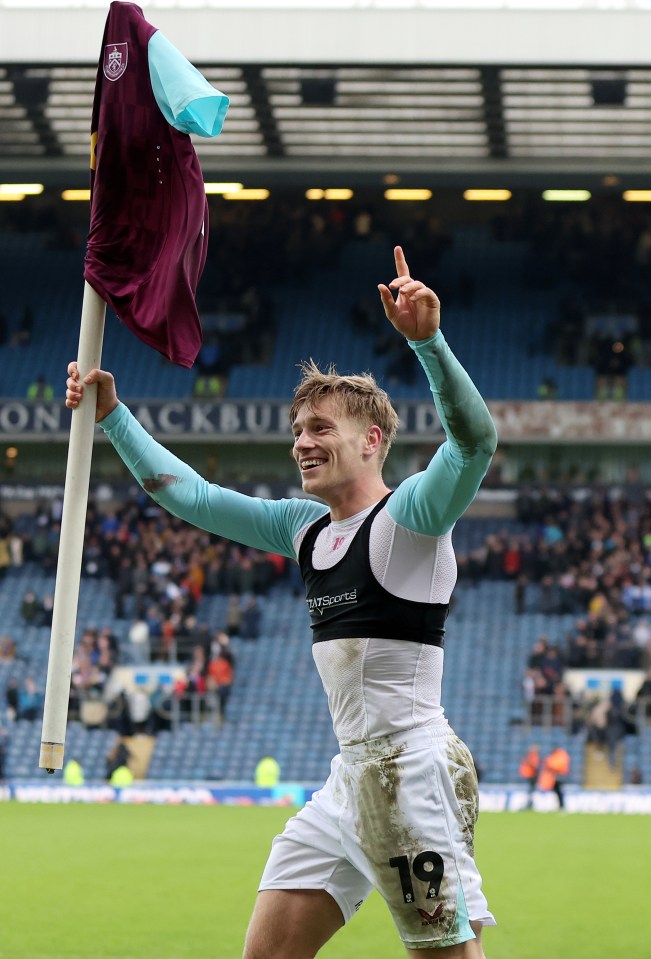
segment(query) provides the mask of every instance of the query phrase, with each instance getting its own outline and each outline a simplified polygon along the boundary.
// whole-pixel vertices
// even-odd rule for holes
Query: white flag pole
[[[63,767],[63,761],[82,560],[96,409],[97,385],[84,386],[84,400],[72,413],[56,579],[39,766],[51,773]],[[93,368],[100,368],[104,331],[105,303],[89,284],[85,281],[77,362],[81,379]]]

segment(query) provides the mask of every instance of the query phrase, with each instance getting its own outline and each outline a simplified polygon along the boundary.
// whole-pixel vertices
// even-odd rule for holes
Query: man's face
[[[363,471],[368,468],[367,438],[368,430],[356,420],[345,414],[333,398],[327,397],[312,410],[303,403],[293,424],[294,444],[292,454],[299,468],[304,491],[319,496],[327,502],[340,499],[359,479]]]

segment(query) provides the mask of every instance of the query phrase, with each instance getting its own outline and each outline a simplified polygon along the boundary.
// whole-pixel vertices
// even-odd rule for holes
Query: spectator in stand
[[[570,689],[566,686],[564,682],[560,681],[554,685],[552,692],[552,724],[556,726],[562,726],[570,731],[574,731],[574,718],[575,704]]]
[[[547,636],[540,636],[536,642],[528,659],[528,668],[531,670],[535,670],[541,673],[549,648],[549,641]]]
[[[102,691],[115,665],[114,653],[108,636],[101,632],[97,639],[95,652],[92,658],[93,664],[98,672],[98,681]]]
[[[537,682],[540,675],[537,670],[529,669],[526,672],[522,683],[523,697],[528,716],[531,717],[534,700],[537,694]]]
[[[251,552],[251,557],[253,562],[254,582],[254,594],[258,596],[268,594],[270,588],[283,576],[285,567],[284,558],[272,553],[260,552]]]
[[[132,594],[134,598],[135,614],[136,618],[142,618],[145,613],[150,584],[150,577],[148,565],[144,553],[140,551],[136,554],[135,565],[132,571]]]
[[[146,620],[141,618],[136,618],[132,623],[129,629],[128,636],[130,651],[130,661],[138,666],[149,662],[151,653],[150,644],[150,629]]]
[[[651,717],[651,668],[646,674],[642,683],[636,694],[635,698],[638,710],[642,710],[645,717],[647,718]]]
[[[114,615],[116,619],[122,619],[126,618],[125,599],[133,593],[133,562],[130,556],[125,555],[121,557],[118,573],[115,584],[115,604]]]
[[[540,582],[539,593],[539,612],[547,616],[557,614],[561,612],[561,596],[560,585],[556,577],[550,574],[546,574]]]
[[[9,735],[8,730],[5,726],[0,726],[0,783],[4,782],[6,778],[6,759]]]
[[[40,625],[42,618],[43,609],[41,604],[33,591],[27,591],[24,595],[21,605],[21,616],[27,625]]]
[[[106,771],[105,778],[109,782],[113,773],[119,766],[127,765],[131,757],[131,754],[122,738],[119,738],[107,755],[106,760]]]
[[[5,528],[0,528],[0,581],[4,578],[10,568],[11,564],[10,535],[10,531]]]
[[[648,619],[642,618],[634,624],[632,632],[632,637],[636,646],[640,651],[641,666],[645,667],[651,665],[651,626]]]
[[[197,550],[193,550],[190,555],[187,568],[186,573],[182,581],[182,586],[190,595],[195,603],[199,603],[202,597],[205,583],[205,575],[201,558],[201,553]]]
[[[10,663],[14,661],[16,654],[15,643],[8,634],[4,634],[0,639],[0,664]]]
[[[18,691],[17,720],[36,720],[40,714],[43,701],[42,693],[37,688],[35,681],[32,677],[28,676],[24,680],[22,688]]]
[[[150,697],[147,691],[140,685],[136,685],[127,695],[129,710],[129,715],[132,725],[134,735],[145,734],[152,707]]]
[[[147,722],[146,731],[149,735],[156,735],[161,731],[171,731],[172,726],[171,721],[173,706],[173,688],[167,683],[159,683],[150,695],[151,706],[151,710],[149,718]]]
[[[514,579],[518,576],[521,570],[521,556],[519,542],[516,538],[510,539],[507,547],[503,555],[503,570],[507,578]]]
[[[108,726],[112,729],[121,737],[130,737],[133,733],[133,727],[130,715],[129,703],[127,695],[123,688],[111,703]]]
[[[93,628],[88,628],[83,631],[73,657],[71,683],[71,708],[75,711],[80,712],[84,701],[91,697],[96,698],[102,693],[108,674],[98,665],[99,651],[97,630]]]
[[[174,695],[180,702],[181,714],[190,715],[193,711],[193,705],[192,694],[205,694],[207,690],[206,676],[207,672],[207,657],[205,648],[201,643],[194,646],[192,659],[186,670],[185,676],[177,680],[174,687]]]
[[[567,660],[569,668],[586,668],[588,664],[588,646],[589,640],[581,631],[569,636],[567,647]]]
[[[539,384],[536,391],[538,400],[554,400],[558,399],[559,390],[557,382],[553,377],[547,376],[542,379]]]
[[[209,560],[205,572],[204,592],[209,595],[221,594],[225,592],[225,580],[224,563],[222,557],[213,555]]]
[[[42,615],[40,625],[51,629],[52,624],[54,607],[54,598],[52,594],[47,594],[43,596],[42,605]]]
[[[221,718],[225,717],[227,704],[231,694],[234,677],[235,659],[230,646],[230,639],[228,633],[223,630],[218,630],[211,648],[211,656],[207,669],[207,681],[208,687],[216,690],[219,702],[219,710]]]
[[[21,535],[14,532],[10,532],[9,537],[9,545],[12,568],[19,568],[23,566],[24,560],[24,541]]]
[[[501,537],[497,535],[488,536],[486,542],[487,552],[484,565],[485,576],[489,579],[496,580],[503,578],[504,574],[504,560],[505,544]]]
[[[521,574],[516,577],[514,592],[514,611],[516,615],[523,615],[526,611],[526,598],[528,582],[527,576]]]
[[[161,610],[158,605],[150,605],[146,610],[145,620],[149,629],[149,635],[151,640],[163,640],[163,618]]]
[[[541,663],[540,670],[545,681],[547,692],[552,693],[557,684],[561,682],[564,666],[562,658],[558,647],[554,645],[549,645]]]
[[[612,768],[616,768],[620,745],[626,733],[626,721],[625,714],[626,706],[621,689],[614,687],[610,695],[606,727],[606,742],[609,764]]]
[[[233,591],[241,595],[247,593],[253,593],[256,587],[255,574],[255,569],[251,553],[248,551],[244,552],[234,550],[230,567],[231,579],[233,586]]]
[[[251,639],[256,640],[260,637],[261,619],[261,609],[255,596],[252,596],[247,599],[245,607],[242,614],[241,635],[243,639]]]
[[[10,342],[12,346],[25,346],[30,344],[32,337],[34,320],[32,308],[27,304],[23,311],[19,325],[17,330],[12,337]]]
[[[241,600],[239,594],[232,594],[229,599],[226,615],[226,629],[231,636],[239,636],[241,629],[243,612],[241,605]]]
[[[5,691],[6,716],[11,722],[17,718],[19,706],[19,686],[17,678],[11,678],[8,682]]]
[[[120,644],[117,636],[109,626],[105,626],[100,629],[98,639],[98,645],[100,645],[100,641],[105,638],[108,642],[108,644],[114,664],[118,663],[120,656]]]

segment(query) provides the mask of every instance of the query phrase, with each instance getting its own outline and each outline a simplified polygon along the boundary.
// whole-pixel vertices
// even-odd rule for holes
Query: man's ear
[[[365,453],[368,455],[373,455],[378,451],[382,443],[383,435],[380,427],[376,425],[372,425],[367,431],[366,436],[366,442]]]

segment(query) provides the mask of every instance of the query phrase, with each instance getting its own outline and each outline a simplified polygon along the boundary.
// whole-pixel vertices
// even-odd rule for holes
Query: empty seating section
[[[83,251],[46,250],[41,234],[3,234],[0,230],[0,258],[5,276],[12,279],[3,285],[0,309],[7,319],[10,337],[16,331],[27,305],[33,312],[33,329],[31,341],[27,346],[0,346],[0,361],[3,371],[2,396],[25,397],[29,386],[40,373],[54,389],[55,396],[63,397],[66,365],[77,353],[83,289]],[[136,338],[110,312],[106,322],[102,364],[119,372],[122,397],[157,398],[191,394],[195,373],[170,364]]]
[[[589,367],[557,366],[543,334],[547,321],[555,314],[561,290],[532,289],[524,283],[528,247],[524,241],[494,241],[488,227],[468,226],[454,230],[454,242],[425,280],[442,291],[445,334],[487,398],[535,399],[538,384],[548,376],[557,380],[560,398],[581,400],[594,398],[594,371]],[[374,354],[375,334],[356,329],[350,318],[351,307],[361,297],[375,298],[377,281],[391,278],[393,249],[386,239],[347,240],[337,266],[328,265],[300,279],[266,290],[273,298],[278,325],[272,360],[269,364],[236,364],[231,370],[227,387],[229,397],[287,398],[296,382],[296,364],[310,356],[324,364],[335,362],[340,370],[349,372],[372,368],[381,378],[391,356]],[[22,347],[0,346],[3,363],[3,394],[23,397],[35,376],[41,372],[61,396],[65,364],[76,353],[82,292],[82,251],[46,250],[41,234],[0,234],[0,257],[12,283],[4,287],[1,309],[8,319],[11,332],[16,329],[25,305],[31,306],[35,318],[31,345]],[[173,366],[141,343],[112,315],[107,319],[103,364],[119,371],[121,396],[152,398],[190,396],[196,373]],[[386,384],[396,399],[420,397],[427,389],[419,376],[413,385],[390,379]],[[641,370],[631,371],[631,398],[641,400],[651,397],[651,383]],[[459,295],[471,281],[474,294]]]

